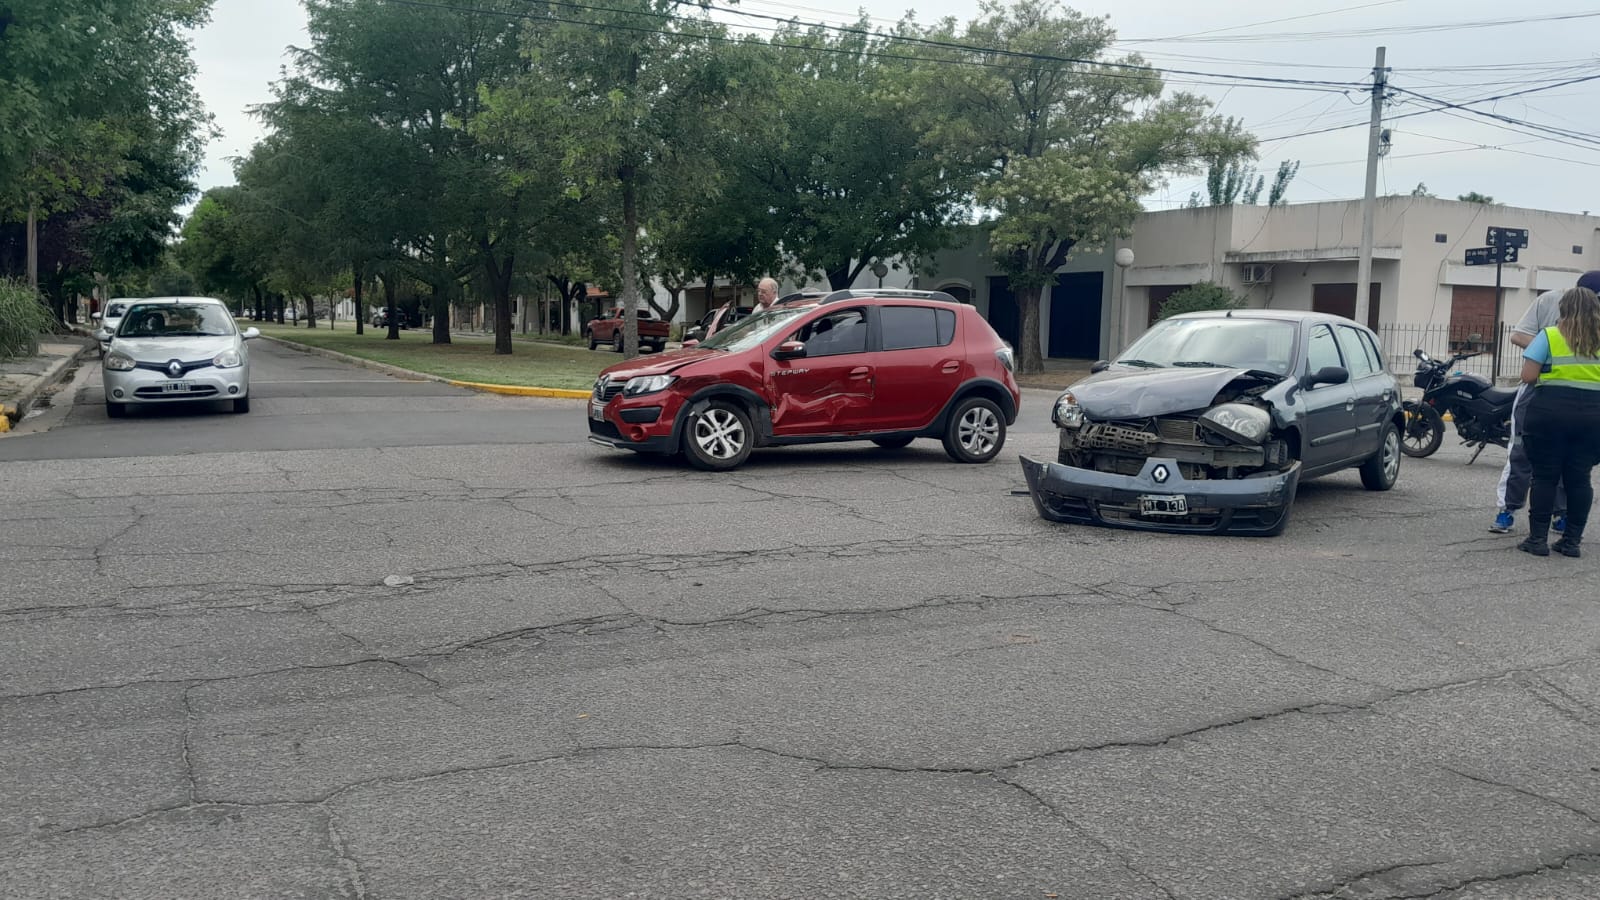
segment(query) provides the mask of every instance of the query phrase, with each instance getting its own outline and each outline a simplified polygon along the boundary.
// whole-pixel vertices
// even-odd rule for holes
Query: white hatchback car
[[[249,359],[246,341],[260,336],[255,327],[240,331],[226,306],[217,299],[193,297],[169,297],[131,301],[111,341],[101,369],[108,417],[122,417],[128,405],[229,400],[235,413],[249,412]]]

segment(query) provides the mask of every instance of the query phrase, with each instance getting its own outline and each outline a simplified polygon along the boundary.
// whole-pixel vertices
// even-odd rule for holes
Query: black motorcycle
[[[1511,416],[1517,389],[1495,387],[1489,378],[1471,373],[1446,374],[1460,362],[1482,354],[1478,352],[1453,355],[1448,361],[1431,359],[1421,348],[1413,352],[1418,361],[1413,384],[1424,391],[1422,399],[1403,401],[1406,426],[1400,449],[1408,456],[1420,458],[1432,455],[1442,445],[1445,429],[1443,417],[1448,413],[1465,445],[1476,448],[1468,464],[1473,463],[1485,447],[1492,444],[1502,447],[1509,446]]]

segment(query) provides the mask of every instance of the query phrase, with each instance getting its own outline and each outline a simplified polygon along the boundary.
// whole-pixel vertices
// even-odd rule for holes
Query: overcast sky
[[[1089,15],[1110,15],[1125,50],[1142,52],[1151,63],[1165,68],[1260,77],[1369,84],[1375,47],[1386,44],[1393,85],[1456,104],[1600,74],[1600,17],[1555,19],[1592,12],[1577,0],[1333,0],[1233,0],[1205,3],[1194,0],[1082,0],[1073,6]],[[1442,198],[1477,190],[1511,205],[1571,212],[1600,211],[1600,129],[1593,126],[1600,99],[1600,78],[1471,107],[1548,128],[1598,135],[1592,142],[1456,111],[1399,117],[1431,107],[1403,92],[1387,107],[1394,147],[1380,167],[1379,193],[1407,193],[1421,181]],[[200,179],[201,189],[233,182],[231,158],[244,154],[262,131],[247,109],[270,98],[269,87],[287,63],[286,46],[308,43],[300,0],[216,0],[211,23],[194,37],[199,92],[223,134],[210,144]],[[1221,114],[1239,117],[1262,140],[1260,169],[1271,172],[1281,159],[1301,160],[1302,168],[1289,193],[1291,203],[1359,197],[1363,190],[1367,129],[1357,127],[1277,141],[1271,139],[1368,121],[1370,96],[1354,86],[1346,92],[1295,90],[1253,85],[1173,84],[1212,98]],[[742,0],[740,10],[832,23],[852,20],[856,6],[843,0]],[[977,13],[976,0],[929,0],[915,9],[924,24],[947,15],[966,21]],[[1184,178],[1148,202],[1151,209],[1178,205],[1203,183]],[[886,26],[905,12],[905,0],[874,0],[859,7]],[[1440,25],[1490,22],[1506,23],[1441,31]],[[1201,80],[1172,72],[1168,82]]]

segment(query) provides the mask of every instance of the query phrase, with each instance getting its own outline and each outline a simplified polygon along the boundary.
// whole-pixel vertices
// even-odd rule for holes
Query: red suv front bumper
[[[615,448],[642,452],[672,454],[679,450],[677,423],[684,401],[683,397],[670,390],[666,390],[630,398],[619,393],[608,398],[590,396],[587,413],[591,442]]]

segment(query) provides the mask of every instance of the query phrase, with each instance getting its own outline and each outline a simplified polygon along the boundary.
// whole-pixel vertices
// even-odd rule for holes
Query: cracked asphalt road
[[[0,439],[0,898],[1218,898],[1587,898],[1600,897],[1600,601],[1595,560],[1532,559],[1483,529],[1500,454],[1468,467],[1454,448],[1404,466],[1395,492],[1368,495],[1353,473],[1303,485],[1288,534],[1272,540],[1171,537],[1048,525],[1022,496],[1017,452],[1050,453],[1045,393],[1032,396],[998,464],[958,467],[930,441],[896,453],[846,445],[759,453],[740,471],[716,476],[587,446],[578,404],[480,395],[398,381],[267,346],[256,355],[254,412],[242,417],[180,410],[109,422],[92,376],[50,431]]]

